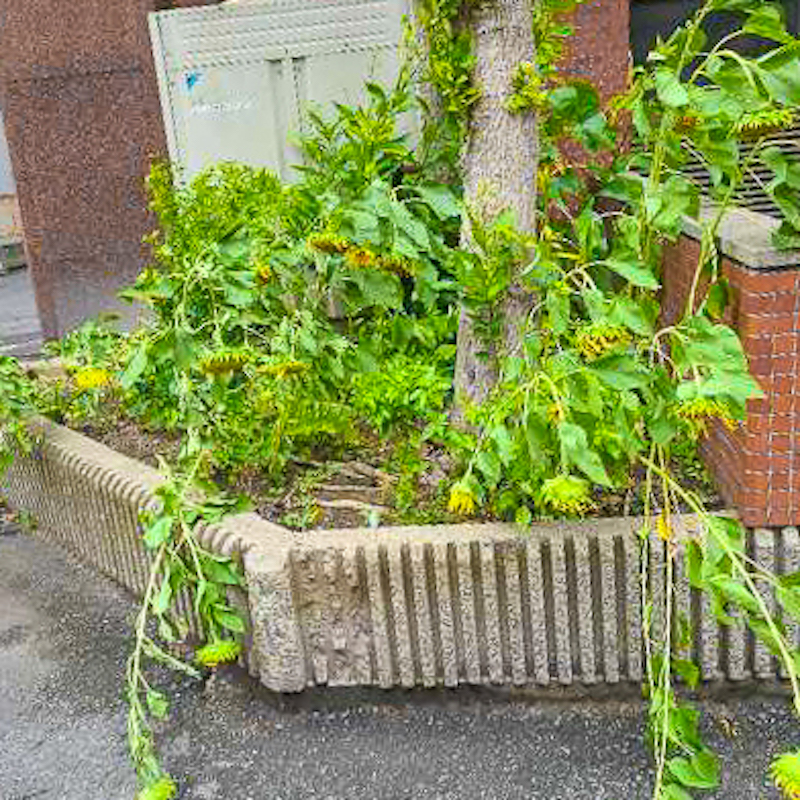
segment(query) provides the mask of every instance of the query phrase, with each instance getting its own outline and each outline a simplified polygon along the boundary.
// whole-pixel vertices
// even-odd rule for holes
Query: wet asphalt
[[[270,694],[237,667],[204,682],[164,678],[175,700],[168,720],[159,726],[158,739],[166,766],[181,783],[180,798],[203,800],[478,800],[624,800],[649,797],[650,763],[642,744],[643,707],[633,690],[618,698],[588,696],[578,700],[539,693],[521,695],[471,690],[439,692],[319,691],[290,698]],[[10,529],[0,534],[0,800],[132,800],[136,787],[124,746],[125,711],[120,688],[135,607],[128,595],[57,548]],[[725,764],[723,788],[704,797],[745,800],[777,797],[763,778],[770,756],[800,742],[800,724],[792,717],[785,698],[767,688],[744,687],[702,700],[707,738],[721,753]]]

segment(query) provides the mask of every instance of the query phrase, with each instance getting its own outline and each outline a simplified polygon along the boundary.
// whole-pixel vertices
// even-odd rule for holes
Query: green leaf
[[[141,376],[146,368],[148,359],[148,342],[143,342],[137,348],[122,374],[120,378],[120,385],[126,390],[130,389]]]
[[[671,783],[664,786],[658,800],[692,800],[692,796],[685,790],[676,784]]]
[[[692,661],[684,659],[673,659],[673,669],[686,683],[691,688],[696,688],[699,682],[701,675],[699,667]]]
[[[597,453],[590,449],[586,433],[584,429],[578,425],[568,422],[561,422],[558,427],[558,431],[562,452],[562,458],[568,465],[573,464],[585,474],[589,479],[598,484],[610,486],[611,482],[607,474],[601,458]]]
[[[170,515],[159,516],[145,531],[144,536],[144,541],[147,547],[152,550],[157,548],[169,539],[174,522],[174,517]]]
[[[215,609],[213,614],[215,621],[228,630],[234,633],[243,634],[246,630],[244,621],[239,614],[223,610]]]
[[[547,293],[545,301],[552,329],[556,334],[561,334],[566,333],[569,327],[570,317],[570,300],[569,296],[553,291]]]
[[[208,557],[204,562],[204,570],[209,580],[226,585],[231,585],[235,586],[242,585],[243,581],[240,575],[234,570],[229,562],[222,562]]]
[[[689,97],[686,89],[675,74],[668,68],[663,67],[656,69],[654,77],[656,92],[658,97],[661,102],[670,107],[677,108],[687,105],[689,101]]]
[[[796,620],[800,622],[800,589],[792,588],[779,587],[776,591],[777,598],[780,604],[789,615]]]
[[[713,577],[709,580],[709,584],[716,590],[720,592],[726,600],[751,613],[760,614],[760,607],[758,601],[747,587],[730,577],[723,575],[718,575]]]
[[[704,749],[692,757],[691,761],[691,765],[697,775],[707,782],[710,787],[715,787],[719,785],[720,779],[720,763],[718,757],[711,751]]]
[[[167,717],[169,705],[167,698],[164,694],[153,689],[149,689],[146,694],[146,702],[149,712],[157,719],[162,720]]]
[[[172,598],[172,587],[168,575],[164,575],[157,595],[154,602],[153,610],[156,615],[163,615],[169,609]]]
[[[718,780],[709,778],[707,773],[700,773],[696,768],[694,761],[683,757],[673,757],[667,763],[667,768],[670,774],[683,785],[694,788],[708,789],[715,788],[718,784]]]
[[[483,451],[478,454],[475,463],[477,468],[494,487],[499,483],[502,473],[502,466],[499,458],[492,451]]]
[[[461,216],[462,212],[462,207],[452,191],[448,186],[440,185],[427,185],[414,187],[416,193],[430,208],[439,219],[443,221]]]
[[[660,284],[657,278],[650,268],[631,258],[612,257],[604,262],[607,267],[627,280],[631,284],[642,288],[654,290],[659,288]]]

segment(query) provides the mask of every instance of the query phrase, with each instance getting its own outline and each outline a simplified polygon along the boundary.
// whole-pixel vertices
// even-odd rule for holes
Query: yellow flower
[[[241,652],[241,645],[237,642],[230,640],[219,640],[208,644],[198,650],[195,655],[195,663],[202,666],[214,667],[220,664],[234,662],[239,656]]]
[[[410,262],[406,259],[398,257],[390,256],[388,257],[379,257],[376,261],[375,265],[378,269],[401,276],[413,276],[413,270]]]
[[[627,330],[619,326],[603,323],[590,323],[579,330],[576,336],[576,345],[579,351],[585,358],[592,360],[604,354],[615,347],[628,344],[631,337]]]
[[[775,758],[770,767],[770,775],[775,785],[782,793],[786,800],[800,800],[800,752],[783,754]]]
[[[476,507],[476,497],[470,488],[464,482],[456,482],[451,489],[448,505],[448,509],[451,513],[465,515],[471,515],[474,511]]]
[[[306,372],[310,369],[310,365],[306,363],[295,360],[288,360],[283,362],[273,364],[269,364],[259,368],[259,371],[283,379],[288,377],[302,374]]]
[[[363,247],[354,247],[347,250],[345,254],[345,259],[348,265],[352,267],[361,269],[370,267],[376,265],[376,256],[370,249]]]
[[[150,783],[137,794],[136,800],[170,800],[177,796],[177,787],[174,781],[167,775],[163,775],[155,781]]]
[[[208,375],[220,375],[234,372],[240,370],[249,359],[248,354],[242,351],[230,350],[220,350],[220,351],[209,353],[201,358],[199,364],[201,371]]]
[[[348,240],[343,237],[322,233],[312,234],[307,240],[307,245],[310,249],[329,254],[341,254],[347,251],[350,247]]]
[[[656,528],[659,538],[664,541],[669,541],[672,539],[673,531],[672,527],[666,515],[663,511],[658,517],[656,523]]]
[[[730,430],[736,430],[737,422],[731,413],[730,409],[724,402],[709,398],[699,397],[683,401],[678,406],[676,412],[677,416],[687,421],[694,423],[696,429],[700,432],[705,432],[707,428],[707,420],[712,419],[718,419]]]
[[[546,508],[556,513],[574,516],[579,516],[590,510],[593,505],[589,492],[590,484],[585,480],[572,475],[559,475],[544,482],[540,495],[540,502]]]
[[[104,369],[88,367],[77,372],[75,376],[75,385],[81,392],[104,387],[109,385],[111,381],[111,375]]]
[[[256,276],[258,280],[262,285],[268,283],[272,277],[273,271],[268,263],[260,263],[256,265]]]

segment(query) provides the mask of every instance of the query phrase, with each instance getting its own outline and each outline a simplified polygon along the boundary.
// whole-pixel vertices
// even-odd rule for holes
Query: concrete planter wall
[[[248,513],[199,531],[200,540],[214,551],[240,556],[246,571],[252,628],[249,667],[271,689],[292,693],[314,685],[345,686],[565,685],[641,681],[643,665],[639,575],[641,566],[635,519],[610,519],[534,526],[529,535],[501,524],[385,528],[294,533]],[[139,594],[143,589],[148,560],[138,533],[137,513],[152,502],[161,478],[156,471],[58,425],[46,424],[42,445],[30,456],[18,458],[3,482],[12,505],[36,515],[39,534],[68,547],[89,563]],[[777,677],[775,660],[741,626],[721,630],[701,599],[680,575],[676,609],[694,623],[694,651],[706,680]],[[800,541],[796,528],[754,530],[750,534],[750,555],[781,573],[800,568]],[[663,592],[663,547],[654,547],[655,592]],[[692,518],[683,518],[684,533],[691,530]]]

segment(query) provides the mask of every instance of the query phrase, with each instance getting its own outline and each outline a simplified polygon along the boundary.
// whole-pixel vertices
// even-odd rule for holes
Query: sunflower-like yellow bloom
[[[282,362],[266,365],[260,368],[260,372],[283,379],[292,376],[296,376],[306,373],[310,368],[309,364],[295,360],[288,360]]]
[[[448,503],[448,509],[451,513],[465,515],[470,515],[475,511],[476,505],[476,498],[473,492],[467,485],[462,482],[457,482],[452,486]]]
[[[774,759],[770,767],[770,775],[775,785],[782,793],[785,800],[800,800],[800,752],[781,754]]]
[[[592,360],[604,354],[615,347],[628,344],[631,338],[629,332],[620,326],[603,323],[592,323],[581,328],[576,335],[576,344],[579,351],[586,358]]]
[[[372,267],[377,265],[377,258],[374,252],[365,247],[351,247],[345,254],[345,259],[349,267],[360,269]]]
[[[208,644],[198,650],[195,655],[195,663],[202,666],[213,667],[223,663],[228,663],[236,661],[241,652],[241,647],[240,643],[230,640],[219,640]]]
[[[351,247],[350,243],[346,238],[325,233],[319,233],[310,235],[307,241],[307,245],[310,249],[327,254],[343,254]]]
[[[149,784],[140,791],[136,796],[136,800],[170,800],[177,796],[177,787],[174,781],[167,775],[163,775],[155,781]]]
[[[541,503],[550,510],[559,514],[566,514],[572,516],[579,516],[590,510],[593,505],[590,495],[590,485],[587,481],[572,475],[559,475],[544,482],[541,492]]]
[[[201,371],[208,375],[220,375],[239,371],[249,359],[248,354],[242,351],[226,350],[222,350],[207,354],[200,360],[199,364]]]
[[[105,369],[88,367],[77,372],[75,376],[75,383],[77,388],[81,391],[86,391],[105,387],[109,385],[111,381],[111,376]]]
[[[688,421],[692,421],[700,431],[705,431],[708,419],[718,419],[730,430],[735,430],[737,423],[728,406],[723,402],[710,398],[699,397],[683,401],[678,405],[676,412],[678,417]]]
[[[267,284],[272,279],[273,272],[269,264],[265,262],[256,265],[256,276],[259,282],[263,285]]]

